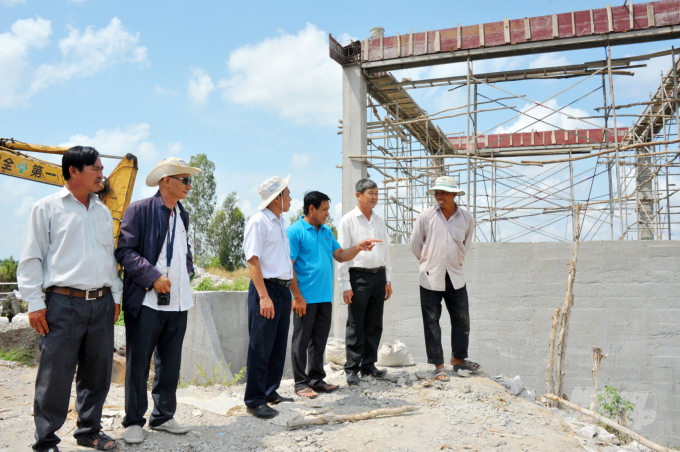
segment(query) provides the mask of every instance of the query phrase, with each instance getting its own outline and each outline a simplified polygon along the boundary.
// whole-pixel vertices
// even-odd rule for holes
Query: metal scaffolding
[[[573,212],[577,204],[581,205],[581,240],[656,240],[677,238],[680,201],[680,170],[678,91],[678,59],[674,49],[635,57],[613,59],[607,44],[607,59],[575,65],[480,74],[476,74],[468,57],[467,75],[425,80],[397,79],[392,73],[363,71],[367,86],[367,153],[349,155],[350,159],[364,163],[369,174],[380,186],[381,209],[394,243],[407,243],[417,214],[435,202],[426,192],[436,177],[446,174],[455,177],[467,194],[456,199],[476,218],[476,241],[573,240]],[[615,77],[635,75],[633,69],[646,66],[640,63],[654,58],[668,58],[670,69],[661,75],[659,88],[649,98],[629,105],[616,105]],[[432,114],[421,109],[408,91],[441,87],[466,90],[466,102]],[[515,93],[509,81],[571,79],[574,83],[551,96],[543,95],[541,99]],[[571,117],[564,109],[600,95],[603,102],[591,116]],[[364,46],[357,42],[343,46],[331,39],[331,55],[335,44],[345,51],[345,58],[361,57],[365,48],[374,48],[373,41],[379,41],[382,59],[383,37],[377,36]],[[578,85],[581,92],[560,108],[551,108],[549,100],[574,93]],[[444,120],[464,119],[464,130],[444,132]],[[505,133],[500,129],[520,117],[529,119],[528,125]],[[566,129],[557,125],[559,115],[578,122],[583,128]],[[487,118],[490,111],[511,116],[493,124]],[[631,128],[618,127],[622,117],[636,117]],[[625,114],[632,108],[643,109],[639,114]],[[399,48],[404,44],[397,35]]]

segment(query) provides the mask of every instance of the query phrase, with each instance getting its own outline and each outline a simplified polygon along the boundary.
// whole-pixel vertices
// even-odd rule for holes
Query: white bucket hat
[[[265,208],[280,194],[284,191],[289,182],[291,175],[288,175],[285,179],[275,176],[268,179],[258,187],[258,191],[262,199],[262,201],[258,207],[258,211]]]
[[[151,187],[158,186],[161,179],[166,176],[172,176],[180,174],[185,174],[194,175],[203,171],[198,168],[191,167],[183,160],[176,157],[172,157],[158,162],[148,175],[146,181],[147,186]]]
[[[448,176],[440,176],[435,180],[435,184],[428,190],[428,194],[433,194],[437,190],[455,193],[459,195],[464,195],[465,191],[458,188],[458,184],[456,180],[452,177]]]

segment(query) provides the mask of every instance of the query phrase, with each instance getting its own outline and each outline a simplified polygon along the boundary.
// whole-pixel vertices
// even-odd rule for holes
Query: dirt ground
[[[426,387],[414,376],[425,374],[432,366],[418,365],[401,368],[389,368],[389,380],[364,379],[359,386],[347,387],[342,371],[330,371],[327,381],[341,383],[341,389],[331,394],[325,394],[316,399],[334,414],[351,414],[375,409],[414,405],[420,409],[413,413],[356,422],[309,427],[290,431],[269,421],[260,420],[248,415],[242,405],[244,385],[230,387],[188,388],[205,395],[234,397],[240,406],[224,416],[201,410],[192,405],[179,404],[176,416],[177,421],[193,426],[191,432],[185,435],[176,435],[145,429],[145,442],[139,445],[128,445],[122,440],[123,430],[121,423],[123,414],[124,388],[120,385],[112,385],[105,407],[104,430],[119,441],[119,449],[126,451],[300,451],[304,452],[377,451],[406,452],[447,450],[568,452],[583,450],[571,429],[547,408],[510,395],[500,386],[484,376],[461,378],[450,372],[451,382]],[[0,364],[0,451],[29,450],[33,437],[32,401],[36,369],[5,362]],[[62,438],[61,451],[86,450],[76,446],[72,435],[76,413],[72,413],[57,435]],[[284,380],[279,394],[293,397],[292,380]],[[76,394],[72,390],[72,405]]]

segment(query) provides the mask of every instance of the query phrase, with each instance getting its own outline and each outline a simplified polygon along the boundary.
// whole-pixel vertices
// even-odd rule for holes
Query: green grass
[[[244,378],[246,371],[246,367],[243,367],[238,374],[234,374],[232,378],[229,377],[229,369],[232,363],[230,363],[224,368],[221,360],[218,364],[212,366],[212,376],[209,376],[208,373],[202,365],[196,363],[197,370],[193,380],[182,382],[178,385],[179,388],[183,388],[190,385],[201,386],[207,386],[218,385],[231,386],[235,384],[239,381]]]
[[[225,282],[221,284],[217,284],[209,277],[203,277],[195,288],[192,289],[195,291],[247,291],[250,280],[249,278],[242,277],[238,277],[231,281]]]
[[[7,361],[11,361],[30,366],[34,365],[35,361],[35,352],[29,349],[23,348],[14,348],[16,349],[7,350],[4,348],[0,348],[0,359]]]
[[[122,309],[122,304],[119,316],[115,323],[115,325],[121,326],[125,326],[124,317],[124,313]]]

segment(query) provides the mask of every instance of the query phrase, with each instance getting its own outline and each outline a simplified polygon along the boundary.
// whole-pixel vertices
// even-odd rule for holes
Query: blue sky
[[[104,153],[137,155],[141,164],[133,200],[154,194],[143,182],[149,170],[160,159],[176,155],[188,160],[192,154],[205,153],[216,163],[219,199],[236,189],[242,209],[251,216],[258,202],[257,185],[270,176],[292,174],[291,187],[295,208],[300,206],[303,193],[310,189],[325,191],[333,200],[331,213],[339,220],[341,184],[341,136],[336,134],[341,111],[341,68],[328,57],[327,33],[343,39],[366,37],[373,26],[384,26],[387,35],[470,24],[605,6],[606,1],[542,2],[477,1],[474,8],[459,8],[456,3],[426,2],[177,2],[0,0],[0,137],[48,145],[91,144]],[[6,220],[0,224],[0,257],[19,256],[26,216],[33,202],[57,190],[53,187],[5,177],[0,179],[0,204]],[[581,62],[605,58],[602,49],[476,63],[475,72]],[[670,60],[653,61],[632,80],[623,81],[619,103],[641,100],[657,87],[659,71],[670,66]],[[431,113],[459,103],[463,89],[453,94],[441,89],[410,92]],[[542,98],[541,88],[553,93],[574,81],[554,82],[537,86],[534,82],[507,84],[503,88]],[[394,75],[418,79],[462,72],[460,65],[403,71]],[[677,41],[614,48],[614,57],[667,49]],[[577,107],[585,111],[601,102],[599,97]],[[594,84],[583,84],[570,99],[593,88]],[[460,125],[451,120],[444,129],[459,130]],[[503,117],[489,114],[489,126]],[[117,161],[106,160],[104,165],[111,170]],[[568,100],[559,98],[554,105],[563,106]]]

